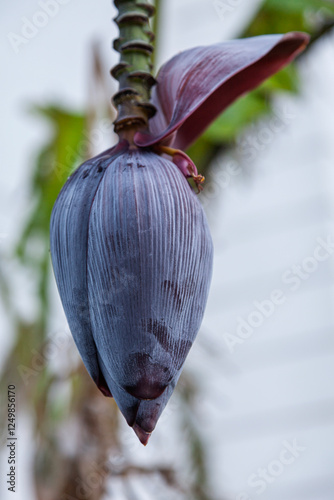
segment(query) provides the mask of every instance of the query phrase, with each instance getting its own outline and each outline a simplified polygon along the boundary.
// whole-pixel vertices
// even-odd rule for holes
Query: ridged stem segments
[[[115,20],[120,32],[119,38],[114,41],[113,48],[121,54],[120,61],[111,71],[112,76],[119,81],[119,90],[113,98],[113,102],[118,111],[118,115],[114,125],[115,131],[121,139],[126,138],[132,145],[134,133],[140,129],[143,130],[148,129],[148,121],[155,114],[156,109],[150,102],[150,90],[157,80],[150,74],[153,68],[151,60],[153,49],[152,43],[154,36],[150,29],[149,19],[154,13],[154,7],[145,0],[114,0],[115,5],[119,12]]]

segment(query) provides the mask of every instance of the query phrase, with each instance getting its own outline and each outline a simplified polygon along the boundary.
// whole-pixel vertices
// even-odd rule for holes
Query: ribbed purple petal
[[[112,158],[117,155],[122,148],[122,143],[115,148],[111,149],[81,165],[68,180],[62,189],[57,199],[52,212],[50,231],[50,245],[53,268],[59,292],[69,325],[76,344],[87,369],[92,378],[103,393],[110,396],[110,392],[98,364],[96,345],[92,333],[89,311],[87,287],[87,258],[88,224],[92,202],[98,187]]]
[[[129,151],[112,162],[100,184],[92,205],[89,223],[88,246],[88,298],[93,335],[100,359],[100,365],[111,392],[128,422],[143,441],[153,429],[173,390],[183,364],[200,326],[204,312],[211,278],[212,256],[212,243],[204,213],[197,197],[180,171],[173,163],[151,152],[137,150]]]
[[[306,33],[293,32],[285,35],[267,35],[225,42],[205,47],[199,47],[184,51],[174,57],[161,67],[157,79],[157,85],[153,88],[152,103],[157,107],[157,113],[150,121],[150,134],[138,132],[135,137],[136,145],[144,147],[163,142],[179,149],[185,150],[225,108],[241,95],[257,86],[263,81],[289,63],[308,43],[309,37]]]

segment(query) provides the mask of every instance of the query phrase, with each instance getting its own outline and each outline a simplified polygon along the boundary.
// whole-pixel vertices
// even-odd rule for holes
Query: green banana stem
[[[150,102],[150,93],[152,86],[157,82],[151,73],[153,68],[152,59],[154,34],[150,31],[149,19],[154,13],[154,7],[145,0],[114,0],[115,5],[119,12],[115,20],[120,32],[119,38],[114,41],[114,49],[120,53],[120,61],[111,71],[112,76],[119,81],[119,90],[113,98],[113,102],[118,111],[118,115],[114,124],[115,132],[122,138],[126,138],[132,144],[134,133],[138,130],[148,129],[148,121],[155,114],[156,109]]]

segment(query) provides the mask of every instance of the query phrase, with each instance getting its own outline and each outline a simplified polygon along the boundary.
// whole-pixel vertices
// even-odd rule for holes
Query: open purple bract
[[[254,88],[294,59],[305,47],[309,40],[309,35],[297,31],[283,35],[267,35],[224,42],[213,45],[193,48],[180,53],[163,65],[159,72],[156,85],[153,89],[151,100],[159,112],[150,120],[150,134],[138,132],[134,142],[141,147],[162,143],[168,144],[178,149],[185,150],[227,106],[246,92]]]
[[[55,276],[63,305],[74,339],[89,373],[104,395],[113,396],[128,423],[134,430],[142,443],[146,443],[174,389],[189,351],[199,329],[203,317],[211,279],[213,250],[211,238],[204,212],[186,177],[193,177],[199,188],[203,179],[189,157],[183,152],[229,104],[290,62],[307,44],[309,37],[302,33],[291,33],[284,35],[271,35],[239,40],[188,50],[177,55],[161,68],[152,95],[152,102],[157,110],[148,130],[136,131],[133,145],[124,139],[115,147],[82,164],[66,183],[56,201],[51,217],[51,253]]]

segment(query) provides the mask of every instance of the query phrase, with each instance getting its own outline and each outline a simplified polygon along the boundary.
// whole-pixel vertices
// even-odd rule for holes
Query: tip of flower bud
[[[151,433],[148,433],[143,430],[138,424],[134,424],[133,427],[133,429],[141,443],[145,446],[146,446],[151,435]]]

